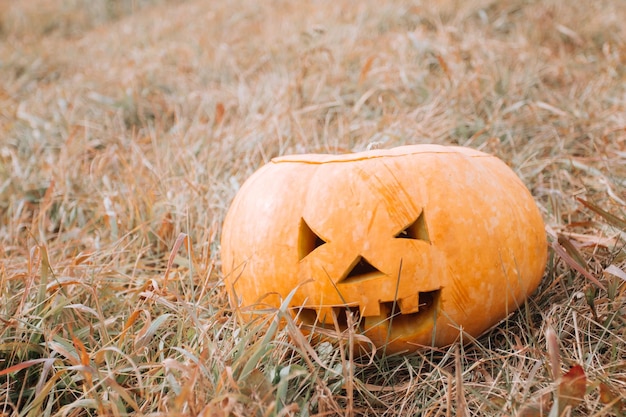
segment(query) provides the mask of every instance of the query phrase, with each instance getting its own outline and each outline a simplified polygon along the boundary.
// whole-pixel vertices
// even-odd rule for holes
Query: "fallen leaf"
[[[582,400],[585,394],[587,385],[587,379],[583,368],[579,365],[573,365],[567,373],[563,375],[559,384],[557,392],[558,408],[558,416],[561,416],[564,410],[568,407],[575,408]]]
[[[602,382],[599,385],[599,389],[600,393],[599,398],[600,402],[606,405],[610,405],[617,414],[621,413],[622,409],[626,409],[626,400],[621,397],[619,393],[617,393],[609,384]]]

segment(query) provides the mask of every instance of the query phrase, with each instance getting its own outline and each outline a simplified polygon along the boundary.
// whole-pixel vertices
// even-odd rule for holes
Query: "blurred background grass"
[[[619,0],[590,2],[530,1],[400,1],[382,4],[373,1],[263,2],[21,0],[0,2],[0,389],[0,412],[8,415],[167,414],[196,415],[542,415],[523,406],[550,407],[560,382],[545,340],[548,327],[558,338],[557,362],[565,370],[574,363],[582,364],[588,379],[584,401],[575,403],[574,415],[623,415],[626,389],[625,278],[626,122],[626,9]],[[219,276],[219,230],[228,205],[243,180],[268,159],[284,153],[360,151],[374,141],[384,148],[409,143],[461,144],[495,154],[510,165],[532,191],[546,221],[549,239],[569,254],[578,267],[552,252],[544,283],[525,308],[458,354],[453,348],[353,364],[336,344],[310,346],[291,325],[266,334],[266,323],[285,314],[273,311],[246,327],[233,319]],[[579,271],[599,279],[605,289],[597,289]]]

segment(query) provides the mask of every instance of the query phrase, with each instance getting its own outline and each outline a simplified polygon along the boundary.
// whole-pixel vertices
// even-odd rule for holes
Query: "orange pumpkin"
[[[358,314],[360,330],[379,347],[386,345],[386,352],[414,351],[423,345],[445,346],[457,340],[461,331],[476,337],[513,312],[538,286],[546,264],[547,244],[543,221],[531,195],[520,179],[500,159],[469,148],[432,145],[415,145],[343,155],[295,155],[276,158],[253,174],[243,185],[233,201],[224,222],[221,242],[222,270],[232,306],[237,307],[278,305],[290,292],[297,288],[290,303],[299,321],[307,325],[333,327],[333,317],[343,325],[347,309]]]

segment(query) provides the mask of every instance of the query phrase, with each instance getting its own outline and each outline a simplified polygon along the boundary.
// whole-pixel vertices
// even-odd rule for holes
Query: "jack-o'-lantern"
[[[222,270],[232,305],[236,308],[273,305],[277,307],[295,288],[290,303],[297,320],[305,325],[335,328],[333,324],[345,325],[346,311],[355,312],[359,330],[379,347],[386,346],[386,352],[414,351],[424,345],[445,346],[457,340],[462,331],[476,337],[518,308],[540,283],[547,257],[547,244],[542,218],[529,191],[511,169],[496,157],[467,148],[432,145],[414,145],[342,155],[305,154],[275,158],[248,178],[235,197],[224,222],[221,242]]]

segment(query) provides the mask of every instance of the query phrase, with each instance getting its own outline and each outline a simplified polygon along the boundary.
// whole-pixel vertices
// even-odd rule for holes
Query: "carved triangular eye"
[[[301,260],[310,253],[318,247],[326,243],[328,243],[314,232],[302,217],[299,228],[298,248],[298,252],[299,258]]]
[[[424,216],[424,211],[422,211],[416,220],[407,226],[402,230],[395,236],[396,238],[413,239],[425,241],[430,243],[430,240],[428,231]]]

